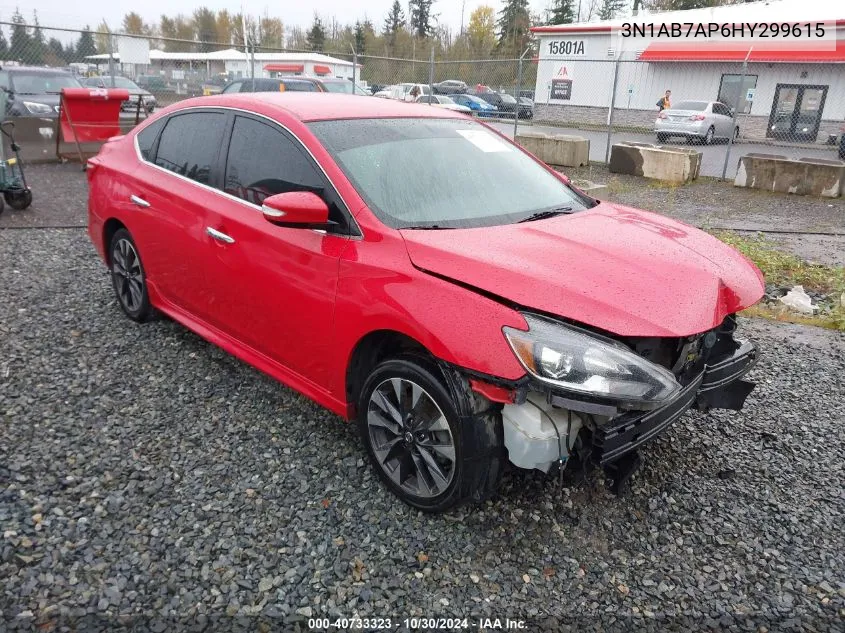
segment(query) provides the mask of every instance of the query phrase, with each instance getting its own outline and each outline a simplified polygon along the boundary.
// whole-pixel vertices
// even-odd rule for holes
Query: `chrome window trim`
[[[312,231],[326,235],[355,240],[363,240],[363,231],[352,213],[351,208],[333,181],[328,175],[323,167],[310,150],[287,126],[265,115],[248,110],[227,106],[193,106],[181,109],[167,115],[167,117],[175,116],[179,113],[188,112],[195,110],[228,110],[262,118],[277,126],[287,132],[311,158],[325,178],[333,188],[346,208],[348,217],[352,220],[352,228],[357,231],[357,235],[347,235],[332,233],[319,229],[312,229]],[[263,214],[261,206],[252,203],[219,189],[191,179],[159,166],[143,157],[138,144],[138,132],[134,132],[133,143],[136,155],[139,161],[165,173],[218,194],[226,198],[240,203]]]

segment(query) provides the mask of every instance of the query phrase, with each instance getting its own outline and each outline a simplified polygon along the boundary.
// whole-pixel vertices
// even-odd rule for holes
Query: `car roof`
[[[465,118],[460,114],[422,104],[409,103],[400,101],[355,95],[332,93],[288,92],[280,93],[271,92],[267,93],[237,93],[198,97],[178,102],[179,107],[223,107],[240,108],[270,115],[271,111],[283,112],[304,122],[338,119],[397,118]]]
[[[0,66],[0,70],[11,72],[21,72],[34,73],[72,75],[73,74],[60,68],[29,67],[27,66],[8,66],[4,67]]]

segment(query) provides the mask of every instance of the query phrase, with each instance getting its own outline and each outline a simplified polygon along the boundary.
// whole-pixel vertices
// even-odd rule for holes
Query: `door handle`
[[[230,244],[234,244],[235,240],[230,236],[215,229],[211,227],[207,227],[206,232],[211,238],[223,243]]]
[[[147,208],[151,206],[149,202],[135,195],[131,195],[130,198],[131,202],[137,206],[143,208]]]

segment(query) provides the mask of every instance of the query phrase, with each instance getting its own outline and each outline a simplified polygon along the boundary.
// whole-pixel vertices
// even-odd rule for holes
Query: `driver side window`
[[[261,206],[267,197],[280,193],[308,191],[323,197],[329,207],[331,220],[338,223],[337,232],[347,233],[349,224],[334,190],[327,186],[324,176],[311,161],[299,144],[275,127],[248,117],[236,115],[229,145],[225,171],[224,190],[227,194],[240,198],[254,205]]]

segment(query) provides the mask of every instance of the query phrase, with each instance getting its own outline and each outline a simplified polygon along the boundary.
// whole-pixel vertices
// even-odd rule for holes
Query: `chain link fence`
[[[334,89],[404,100],[415,98],[488,119],[503,132],[515,136],[522,124],[546,131],[573,134],[589,138],[591,161],[606,163],[612,144],[621,141],[707,145],[703,174],[729,178],[730,155],[765,151],[796,157],[836,158],[837,148],[844,157],[843,124],[845,117],[845,64],[819,64],[795,59],[789,63],[697,62],[648,62],[640,60],[538,57],[529,49],[520,58],[444,60],[434,52],[428,58],[410,59],[358,54],[354,50],[318,52],[254,45],[248,41],[214,42],[50,28],[0,22],[5,39],[0,39],[0,84],[8,94],[5,116],[44,115],[44,109],[33,104],[56,93],[69,82],[85,86],[128,88],[134,97],[124,114],[127,121],[185,98],[219,93],[223,90],[267,90],[266,80],[284,78],[317,85],[332,80]],[[26,72],[27,67],[41,67],[41,72]],[[759,145],[776,145],[775,151]]]

